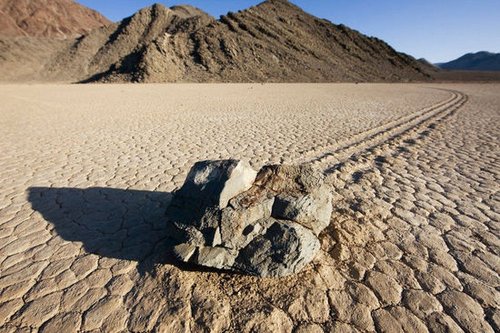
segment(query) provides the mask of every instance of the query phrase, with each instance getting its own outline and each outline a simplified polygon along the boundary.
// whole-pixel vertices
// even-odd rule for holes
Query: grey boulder
[[[332,199],[331,188],[325,184],[323,173],[308,165],[272,165],[263,167],[257,174],[247,163],[235,160],[198,162],[194,165],[181,189],[176,192],[167,213],[168,218],[174,227],[173,234],[178,244],[173,250],[179,260],[199,265],[235,271],[265,277],[279,277],[297,273],[313,260],[320,248],[318,236],[329,224],[332,211]]]
[[[300,225],[272,219],[271,225],[264,234],[256,237],[245,247],[240,251],[235,263],[235,267],[240,270],[251,274],[266,277],[278,277],[285,276],[299,272],[307,264],[312,261],[320,248],[320,243],[317,237],[308,229]]]
[[[204,203],[217,206],[221,209],[225,208],[231,198],[249,189],[252,185],[256,177],[257,173],[249,164],[243,161],[233,160],[223,160],[219,161],[207,161],[197,162],[191,169],[183,186],[177,195],[194,200],[199,200]]]

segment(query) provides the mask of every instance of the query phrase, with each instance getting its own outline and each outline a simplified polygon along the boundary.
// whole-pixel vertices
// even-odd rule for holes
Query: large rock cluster
[[[175,194],[171,204],[167,211],[167,215],[175,230],[174,234],[179,243],[174,249],[176,256],[182,261],[220,269],[234,270],[248,274],[266,277],[278,277],[297,273],[312,260],[320,249],[319,235],[329,224],[332,211],[332,195],[329,187],[325,184],[323,173],[307,165],[275,165],[265,166],[257,173],[246,162],[235,160],[197,162],[192,168],[183,186]]]

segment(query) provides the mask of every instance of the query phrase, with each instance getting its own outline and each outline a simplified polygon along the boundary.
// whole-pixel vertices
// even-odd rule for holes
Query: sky
[[[417,58],[425,58],[433,63],[450,61],[466,53],[481,51],[500,52],[500,0],[292,0],[292,2],[315,16],[327,19],[337,24],[343,24],[370,36],[374,36],[384,40],[397,50],[411,55]],[[113,21],[118,21],[133,14],[138,10],[156,3],[161,3],[167,6],[179,4],[189,4],[199,8],[217,18],[229,11],[241,10],[262,2],[262,0],[158,0],[154,1],[144,0],[77,0],[82,4],[97,10]]]

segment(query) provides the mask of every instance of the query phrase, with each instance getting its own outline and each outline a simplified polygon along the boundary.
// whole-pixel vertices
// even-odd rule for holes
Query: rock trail
[[[360,151],[372,149],[379,145],[403,135],[417,127],[431,120],[438,120],[446,115],[455,111],[464,105],[468,101],[468,96],[458,91],[441,89],[450,93],[451,97],[446,100],[409,115],[400,118],[376,128],[361,133],[354,136],[347,141],[328,148],[327,152],[304,162],[323,165],[337,160],[339,161],[347,157],[358,154]]]

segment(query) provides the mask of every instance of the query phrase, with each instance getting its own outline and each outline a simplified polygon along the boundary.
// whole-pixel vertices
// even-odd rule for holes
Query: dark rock
[[[320,243],[318,239],[311,230],[297,224],[271,219],[272,225],[267,229],[266,233],[255,238],[244,248],[240,252],[236,261],[236,268],[242,271],[255,275],[266,277],[278,277],[285,276],[299,272],[307,264],[312,261],[320,248]]]
[[[275,277],[284,276],[296,273],[312,261],[321,247],[317,236],[329,225],[332,208],[330,187],[325,184],[323,173],[306,165],[275,165],[263,167],[258,173],[254,171],[244,162],[233,160],[207,161],[196,163],[190,172],[183,187],[175,194],[167,214],[176,229],[174,234],[179,243],[173,250],[179,260],[215,268],[233,270],[253,275]]]

